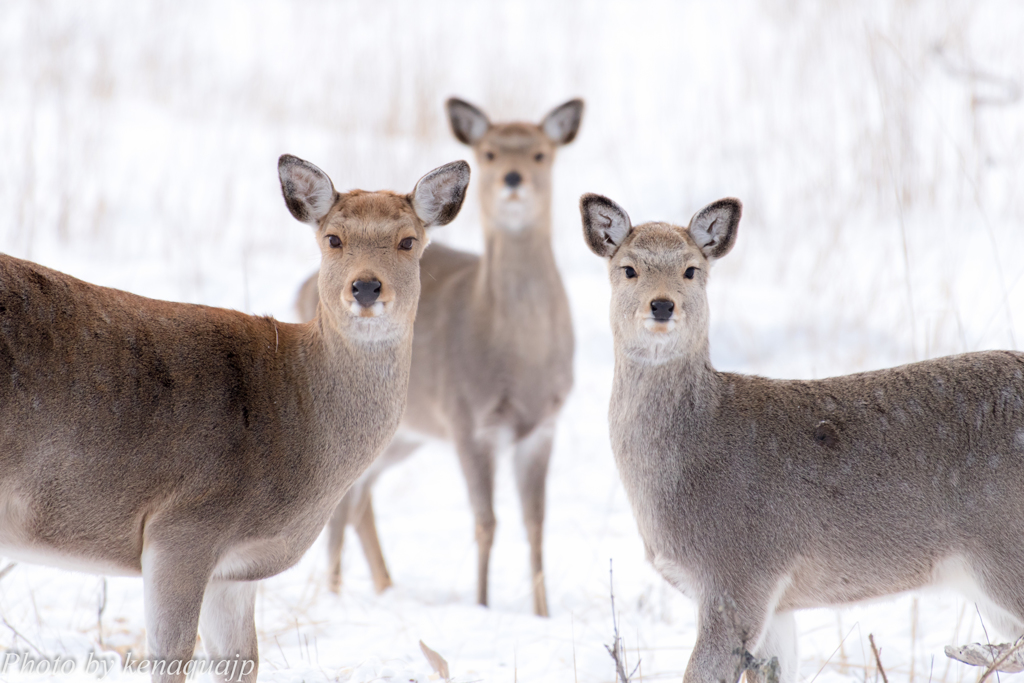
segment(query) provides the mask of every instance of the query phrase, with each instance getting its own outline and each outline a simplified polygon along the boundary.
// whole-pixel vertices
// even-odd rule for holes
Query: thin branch
[[[2,616],[0,616],[0,621],[9,629],[14,633],[16,637],[20,638],[36,652],[40,657],[45,657],[45,654],[36,646],[22,634]]]
[[[880,659],[879,651],[874,641],[873,634],[869,634],[869,640],[876,662],[878,670],[882,677],[884,683],[889,683]]]

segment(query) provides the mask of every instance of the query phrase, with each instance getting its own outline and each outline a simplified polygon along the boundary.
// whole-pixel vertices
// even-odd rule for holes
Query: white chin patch
[[[357,317],[368,318],[377,317],[381,315],[385,312],[385,304],[379,301],[368,307],[364,307],[354,300],[349,307],[350,314]]]
[[[674,317],[666,321],[659,321],[651,317],[646,317],[643,322],[645,329],[654,333],[667,333],[671,332],[676,328],[677,324],[676,318]]]
[[[519,232],[529,227],[532,216],[530,209],[531,205],[522,191],[515,191],[507,190],[502,192],[495,214],[499,228],[509,232]]]

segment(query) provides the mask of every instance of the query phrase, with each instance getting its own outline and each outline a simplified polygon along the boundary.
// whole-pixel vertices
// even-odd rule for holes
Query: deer
[[[610,320],[616,359],[609,411],[611,449],[649,561],[665,580],[698,604],[697,638],[684,677],[685,683],[735,682],[748,667],[766,674],[773,667],[783,681],[797,680],[795,610],[847,604],[938,584],[958,585],[990,613],[988,622],[1017,637],[1024,632],[1024,366],[1024,354],[1010,350],[966,353],[891,368],[817,380],[782,380],[716,371],[709,358],[709,268],[733,248],[743,207],[737,199],[720,199],[699,210],[685,227],[659,221],[633,226],[625,209],[602,195],[584,194],[580,201],[584,239],[591,250],[606,260],[611,284]]]
[[[292,217],[313,227],[321,253],[319,286],[323,296],[314,320],[298,325],[207,306],[159,301],[91,284],[31,262],[0,254],[0,554],[20,560],[100,573],[142,576],[148,653],[155,681],[184,681],[199,631],[209,659],[247,663],[230,669],[231,680],[256,681],[258,657],[254,610],[257,582],[293,566],[316,539],[344,492],[391,440],[405,407],[419,284],[419,264],[430,228],[450,222],[460,209],[471,172],[463,160],[444,165],[421,177],[410,194],[354,191],[339,193],[323,170],[295,156],[282,155],[277,166],[283,195]]]
[[[574,341],[568,299],[557,268],[551,243],[551,174],[557,148],[575,140],[582,118],[584,101],[575,98],[551,110],[539,124],[519,122],[493,124],[480,109],[458,98],[449,98],[445,107],[454,136],[473,148],[477,160],[485,247],[480,256],[432,243],[424,254],[421,270],[421,296],[415,327],[413,362],[407,411],[395,440],[354,485],[336,511],[328,527],[329,589],[338,593],[341,585],[341,558],[346,524],[354,523],[378,593],[392,585],[374,522],[371,487],[381,473],[410,455],[428,440],[441,439],[455,445],[474,516],[478,557],[477,603],[487,606],[489,560],[496,527],[493,503],[496,457],[507,448],[513,451],[515,475],[529,544],[534,613],[548,616],[542,549],[546,481],[557,417],[571,388]],[[301,319],[308,319],[317,308],[316,274],[301,287],[295,306]]]

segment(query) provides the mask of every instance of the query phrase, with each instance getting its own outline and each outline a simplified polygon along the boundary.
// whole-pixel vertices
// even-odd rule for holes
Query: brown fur
[[[372,529],[363,516],[373,514],[369,488],[383,470],[413,453],[419,442],[417,433],[453,441],[468,485],[479,545],[477,602],[487,604],[487,573],[496,522],[493,511],[494,467],[498,448],[507,443],[514,448],[517,482],[530,544],[535,613],[548,615],[543,575],[542,544],[546,476],[555,420],[572,384],[573,333],[568,302],[551,250],[551,169],[557,147],[574,139],[582,112],[582,101],[573,100],[555,109],[540,124],[518,123],[491,124],[484,114],[468,103],[453,99],[446,105],[455,136],[473,147],[477,158],[485,243],[482,257],[434,244],[424,254],[421,279],[422,293],[416,321],[409,401],[401,435],[352,488],[330,523],[329,555],[332,589],[339,589],[341,578],[340,557],[346,521],[354,520],[360,530]],[[379,591],[391,583],[375,536],[359,532]],[[312,312],[314,291],[306,282],[296,305],[302,316]],[[522,179],[513,193],[505,178],[514,170]]]
[[[726,254],[735,240],[740,204],[726,199],[697,214],[688,230],[658,222],[632,227],[624,211],[602,196],[584,195],[581,205],[588,244],[609,261],[616,371],[609,413],[613,451],[650,560],[669,581],[699,603],[698,637],[684,681],[736,681],[742,669],[744,651],[780,659],[784,681],[796,680],[794,610],[859,601],[949,580],[963,582],[990,612],[988,622],[1016,636],[1024,633],[1024,418],[1024,354],[1008,351],[964,354],[883,370],[815,381],[789,381],[717,372],[708,359],[706,281],[711,261]],[[673,324],[650,322],[651,301],[670,300],[676,305]],[[692,280],[684,276],[689,266],[696,267]]]
[[[281,175],[287,203],[296,216],[316,225],[323,250],[321,288],[330,293],[312,323],[294,325],[204,306],[157,301],[98,286],[10,256],[0,255],[0,550],[11,557],[109,573],[144,576],[149,657],[171,661],[191,658],[199,626],[210,658],[257,659],[253,608],[256,582],[294,565],[318,534],[342,494],[388,442],[397,427],[405,404],[422,246],[404,252],[394,246],[409,235],[423,245],[431,219],[416,215],[411,198],[388,193],[337,195],[323,171],[292,157],[281,157]],[[371,321],[350,312],[352,280],[373,275],[383,283],[384,312]],[[324,244],[331,233],[346,241],[344,251]],[[305,190],[334,201],[327,213]],[[304,173],[309,185],[291,183],[292,172]],[[185,676],[153,676],[175,681]]]

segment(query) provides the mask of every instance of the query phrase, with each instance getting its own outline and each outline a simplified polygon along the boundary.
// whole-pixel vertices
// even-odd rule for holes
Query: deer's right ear
[[[455,161],[435,169],[424,176],[418,181],[410,197],[415,212],[427,227],[446,225],[457,216],[464,200],[470,177],[470,167],[466,161]]]
[[[628,235],[632,228],[629,216],[618,204],[604,196],[589,193],[581,196],[580,205],[585,240],[593,252],[605,258],[611,258]]]
[[[471,104],[457,98],[449,98],[445,105],[452,131],[456,138],[467,145],[473,145],[482,138],[492,125],[484,113]]]
[[[283,195],[287,206],[294,217],[298,220],[316,227],[333,206],[337,196],[330,178],[320,169],[314,165],[297,157],[286,154],[279,158],[278,170]]]

